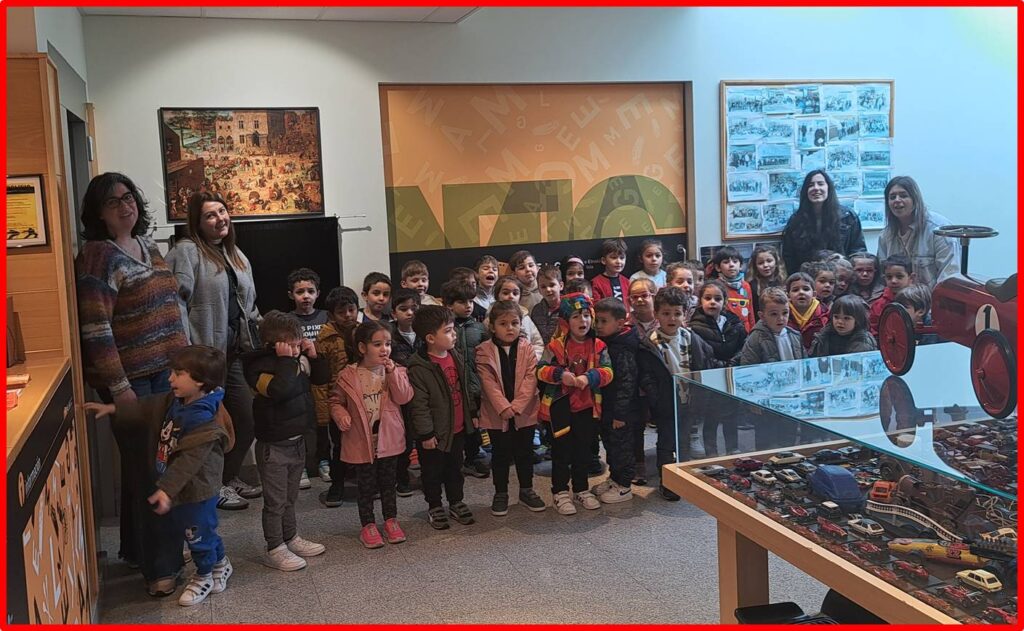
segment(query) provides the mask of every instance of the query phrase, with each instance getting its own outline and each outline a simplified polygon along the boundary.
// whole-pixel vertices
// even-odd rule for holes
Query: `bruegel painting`
[[[194,108],[190,109],[160,108],[159,115],[167,213],[169,222],[184,222],[187,217],[187,202],[192,193],[199,191],[218,193],[226,200],[231,216],[242,219],[324,214],[319,108],[288,109],[284,108],[237,109]]]

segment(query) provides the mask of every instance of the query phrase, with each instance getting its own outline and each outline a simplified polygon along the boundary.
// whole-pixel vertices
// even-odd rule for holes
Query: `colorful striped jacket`
[[[560,325],[560,329],[546,346],[542,357],[537,366],[537,378],[541,384],[541,403],[538,416],[541,420],[551,422],[554,436],[559,437],[569,432],[568,419],[552,419],[550,412],[555,401],[570,394],[570,388],[562,384],[561,379],[568,366],[565,340],[568,333],[564,331],[565,325],[564,320]],[[587,359],[587,369],[585,374],[588,378],[594,402],[593,417],[598,421],[601,417],[601,389],[610,383],[613,377],[611,360],[605,343],[599,339],[593,338],[594,351]]]

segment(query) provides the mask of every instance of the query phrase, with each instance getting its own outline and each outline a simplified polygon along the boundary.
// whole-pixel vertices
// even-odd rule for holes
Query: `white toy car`
[[[878,523],[873,520],[864,518],[856,518],[848,521],[847,524],[850,529],[859,534],[869,537],[881,536],[885,531]]]
[[[777,479],[770,471],[763,469],[752,472],[751,476],[755,481],[765,486],[773,486],[777,481]]]
[[[782,469],[775,472],[775,476],[781,481],[785,483],[794,483],[801,482],[802,478],[793,469],[785,468],[787,469]]]
[[[806,458],[801,454],[789,451],[783,451],[777,453],[768,459],[773,466],[777,466],[793,464],[800,462]]]

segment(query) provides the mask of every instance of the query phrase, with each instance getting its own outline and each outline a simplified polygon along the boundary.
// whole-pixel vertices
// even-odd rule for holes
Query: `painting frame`
[[[224,195],[233,220],[243,221],[326,216],[320,107],[309,106],[267,107],[224,107],[159,107],[157,113],[166,218],[171,225],[187,222],[187,198],[191,191],[207,190]],[[191,125],[187,128],[179,124],[176,131],[168,122],[176,116],[201,120],[198,133]],[[204,143],[203,153],[186,161],[182,153],[197,142]],[[298,144],[298,151],[283,152],[273,149],[276,143]],[[250,177],[244,181],[238,172],[238,166],[248,167]],[[224,170],[224,174],[211,181],[208,169]],[[215,165],[206,165],[210,153],[216,154]],[[192,143],[181,142],[186,132],[191,132]],[[262,174],[251,175],[255,169],[265,169]],[[283,157],[287,161],[280,165],[277,159]],[[212,122],[213,129],[201,127]],[[241,128],[248,121],[252,128]],[[230,164],[237,159],[242,164]],[[236,180],[240,190],[234,190]],[[261,130],[260,121],[266,121]]]
[[[754,200],[730,198],[729,177],[743,172],[730,167],[730,146],[741,145],[754,148],[759,157],[762,152],[761,145],[768,142],[779,143],[777,138],[752,138],[750,134],[777,121],[794,121],[793,154],[799,157],[794,167],[806,172],[814,169],[804,169],[805,154],[815,153],[818,158],[825,158],[829,141],[829,128],[833,118],[854,118],[887,119],[889,127],[877,126],[885,135],[863,135],[858,125],[847,130],[845,125],[838,127],[836,141],[852,141],[859,146],[858,140],[889,143],[890,148],[895,134],[894,115],[895,107],[895,79],[824,79],[820,80],[720,80],[720,225],[723,242],[780,236],[782,231],[773,231],[777,224],[762,222],[765,231],[758,232],[730,230],[729,207],[737,202]],[[832,94],[842,96],[842,103],[827,110],[824,103],[826,89]],[[798,132],[797,127],[803,120],[810,136],[803,139]],[[734,129],[745,129],[745,135],[734,137]],[[859,171],[869,169],[858,164],[854,167]],[[794,200],[771,199],[764,203]],[[824,131],[824,139],[818,138]],[[885,168],[892,169],[891,163]]]
[[[40,174],[29,174],[27,175],[8,175],[6,204],[7,214],[7,249],[15,249],[45,246],[49,245],[44,177]],[[31,187],[31,189],[13,192],[22,201],[12,205],[12,188],[20,188]],[[22,228],[12,228],[12,224],[20,223],[24,226],[24,230],[35,233],[21,237]]]

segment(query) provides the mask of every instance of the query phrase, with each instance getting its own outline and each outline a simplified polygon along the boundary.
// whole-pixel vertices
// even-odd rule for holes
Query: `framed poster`
[[[7,248],[47,245],[47,240],[42,175],[32,175],[30,176],[7,176],[7,194],[6,198],[7,218]]]
[[[723,240],[779,235],[799,205],[800,190],[806,173],[818,169],[826,170],[833,180],[840,203],[859,215],[864,230],[884,228],[883,189],[893,173],[892,149],[894,133],[894,80],[820,80],[816,81],[721,81],[720,90],[721,215]]]
[[[199,191],[218,193],[223,197],[233,218],[240,219],[287,217],[324,214],[319,108],[160,108],[159,119],[167,215],[169,223],[184,222],[187,217],[187,202],[192,193]]]

